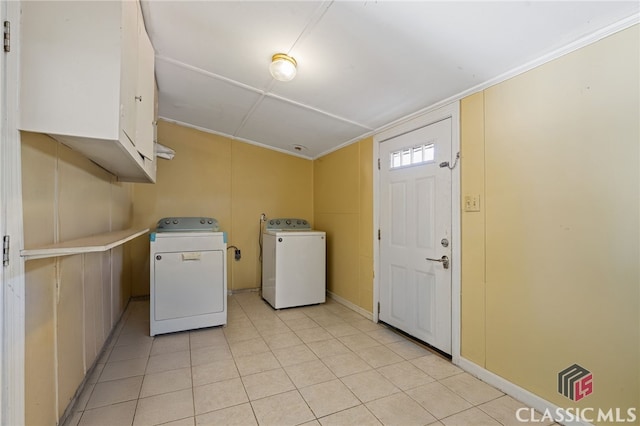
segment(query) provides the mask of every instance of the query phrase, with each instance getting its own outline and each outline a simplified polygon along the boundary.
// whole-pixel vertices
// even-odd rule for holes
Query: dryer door
[[[224,310],[224,260],[223,251],[218,250],[210,251],[172,252],[156,253],[154,260],[155,290],[152,294],[155,302],[155,320],[161,320],[174,319],[221,312]]]

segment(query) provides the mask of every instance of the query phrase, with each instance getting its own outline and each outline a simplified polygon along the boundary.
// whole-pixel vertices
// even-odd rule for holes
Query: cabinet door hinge
[[[6,52],[10,52],[11,47],[10,42],[11,31],[10,30],[10,21],[4,21],[4,51]]]
[[[378,169],[379,170],[381,170],[381,164],[380,159],[379,157],[377,161]]]
[[[381,240],[381,231],[382,230],[378,229],[378,240]]]
[[[8,235],[4,235],[6,236],[3,236],[3,266],[5,267],[9,265],[9,254],[10,242],[10,238]]]
[[[378,301],[377,306],[378,316],[380,313],[380,301],[379,303]]]

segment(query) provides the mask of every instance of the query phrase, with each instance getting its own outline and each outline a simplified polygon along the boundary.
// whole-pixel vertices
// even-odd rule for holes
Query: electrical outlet
[[[479,212],[480,210],[480,195],[465,195],[464,200],[464,211],[467,212]]]
[[[234,257],[236,261],[239,261],[241,258],[241,253],[240,249],[235,249],[235,253]]]

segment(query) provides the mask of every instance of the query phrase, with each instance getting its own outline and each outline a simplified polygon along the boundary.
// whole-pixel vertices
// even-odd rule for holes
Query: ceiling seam
[[[338,116],[314,107],[286,98],[280,96],[272,93],[265,93],[264,96],[267,97],[277,99],[282,101],[305,109],[310,110],[315,112],[340,121],[356,126],[366,130],[374,130],[374,128],[348,119],[343,117]]]
[[[214,79],[226,82],[234,86],[242,88],[261,95],[265,95],[264,91],[254,87],[220,75],[185,63],[165,56],[159,55],[155,55],[156,60],[167,62],[180,67]]]
[[[168,57],[157,55],[155,59],[170,63],[177,66],[197,73],[214,79],[223,81],[237,87],[243,88],[261,96],[248,112],[252,113],[265,96],[279,100],[335,119],[346,123],[354,125],[367,130],[374,130],[370,126],[362,124],[346,118],[335,115],[314,107],[259,89],[219,75]],[[250,117],[246,116],[241,125],[234,134],[236,134]],[[266,90],[270,90],[276,80],[272,80],[272,82],[268,85]]]
[[[301,158],[309,160],[313,160],[315,158],[306,155],[265,144],[252,140],[235,136],[222,132],[187,123],[179,120],[177,120],[162,116],[158,116],[158,120],[179,125],[183,127],[200,131],[204,133],[217,135],[220,136],[246,143],[266,149]]]
[[[265,96],[269,96],[289,103],[293,105],[331,116],[331,115],[313,108],[309,108],[303,104],[298,103],[285,98],[278,97],[270,93],[276,83],[275,79],[272,79],[265,89],[262,92],[260,97],[252,106],[245,115],[239,125],[234,132],[234,137],[238,135],[243,129],[255,111],[262,102]],[[329,1],[330,2],[324,1],[315,9],[307,23],[287,52],[290,55],[292,51],[298,43],[301,40],[317,25],[333,3],[333,0]],[[342,119],[342,121],[350,121]]]
[[[260,97],[253,104],[249,109],[234,132],[232,136],[236,137],[244,127],[247,122],[250,118],[253,113],[262,102],[264,100],[265,94],[266,93],[262,93]]]
[[[299,36],[295,40],[287,53],[290,55],[296,46],[303,38],[307,36],[310,32],[322,19],[332,5],[333,4],[333,0],[329,1],[323,1],[316,9],[312,14],[311,17],[301,32]]]

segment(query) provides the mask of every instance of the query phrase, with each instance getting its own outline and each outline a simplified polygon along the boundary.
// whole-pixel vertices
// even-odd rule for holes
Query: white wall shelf
[[[95,252],[101,252],[106,251],[123,244],[148,232],[150,228],[140,229],[136,229],[130,228],[130,229],[105,233],[59,243],[45,246],[21,250],[20,254],[27,260],[39,259]]]

